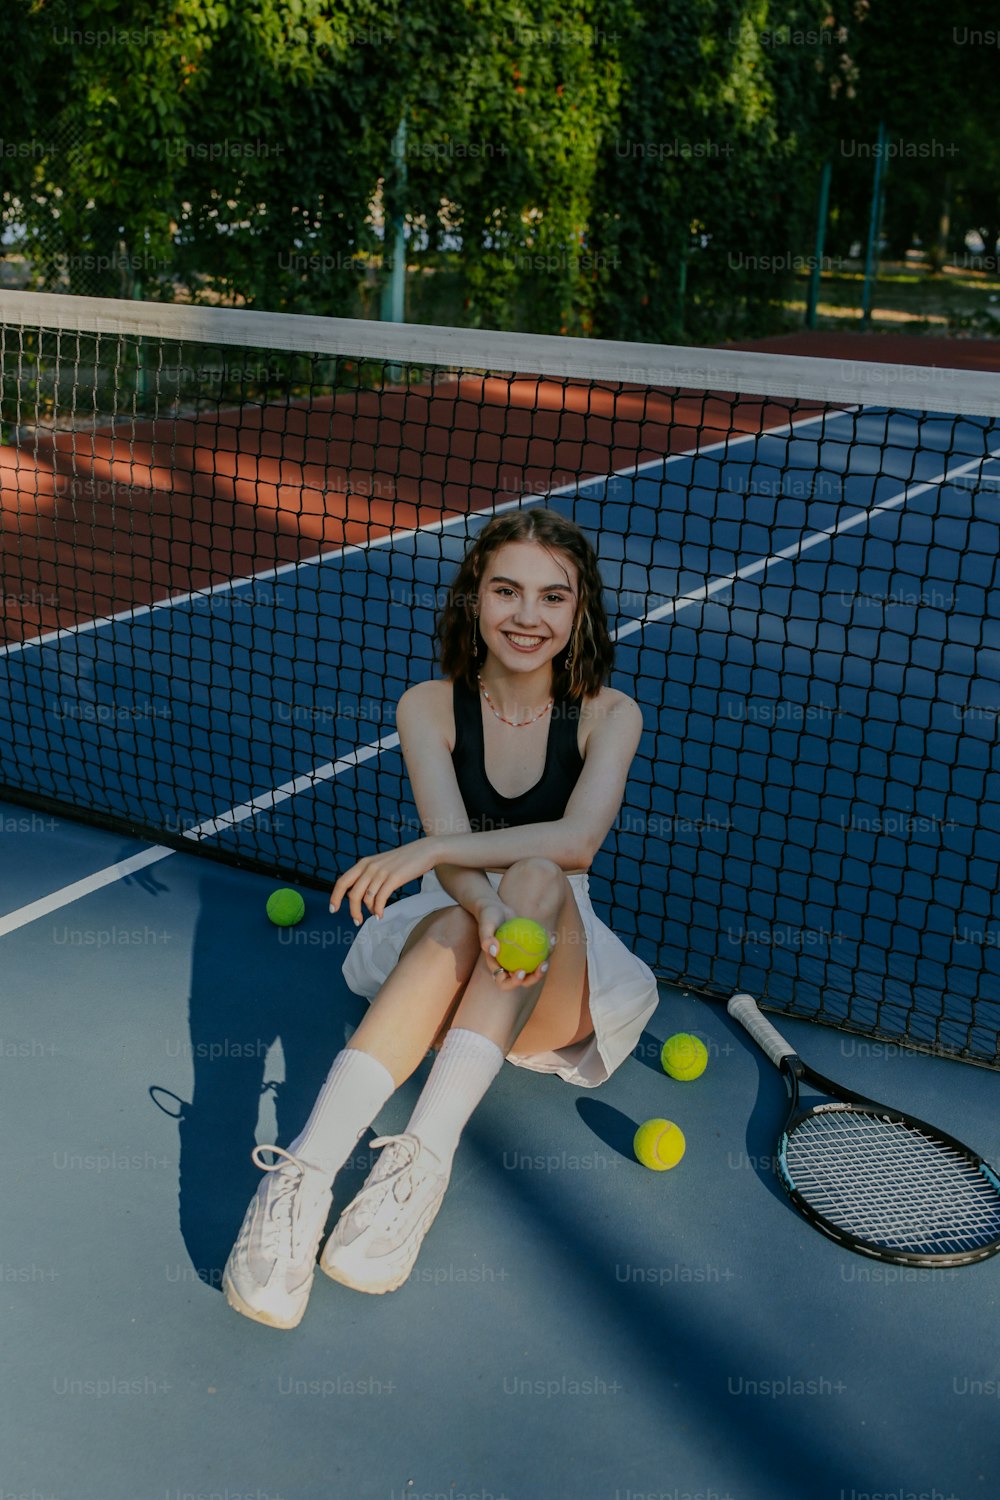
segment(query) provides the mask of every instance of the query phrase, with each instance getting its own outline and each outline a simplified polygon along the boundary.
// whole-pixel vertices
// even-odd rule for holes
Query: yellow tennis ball
[[[684,1155],[686,1144],[684,1135],[677,1125],[664,1119],[655,1118],[644,1122],[637,1130],[634,1139],[634,1151],[638,1162],[653,1170],[662,1171],[674,1167]]]
[[[663,1045],[661,1052],[661,1063],[664,1070],[669,1076],[679,1080],[692,1080],[700,1076],[705,1070],[708,1060],[708,1053],[704,1043],[696,1036],[686,1033],[678,1033],[668,1038]]]
[[[290,888],[281,888],[271,893],[266,905],[267,915],[273,924],[284,927],[294,925],[301,921],[305,913],[305,903],[300,893]]]
[[[522,970],[526,973],[532,972],[548,957],[549,947],[548,933],[540,924],[528,918],[518,917],[504,922],[496,930],[495,936],[498,944],[497,960],[501,967],[511,972]]]

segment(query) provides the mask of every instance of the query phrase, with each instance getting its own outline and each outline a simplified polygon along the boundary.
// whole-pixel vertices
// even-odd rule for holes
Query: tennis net
[[[660,977],[713,997],[744,988],[777,1009],[908,1045],[1000,1067],[1000,754],[1000,632],[997,588],[1000,376],[708,350],[693,350],[0,292],[3,696],[1,795],[319,886],[365,854],[421,835],[394,729],[394,703],[408,684],[437,674],[434,618],[468,542],[498,510],[540,504],[570,516],[590,535],[600,559],[617,656],[613,682],[642,703],[646,729],[620,815],[591,871],[596,907]]]

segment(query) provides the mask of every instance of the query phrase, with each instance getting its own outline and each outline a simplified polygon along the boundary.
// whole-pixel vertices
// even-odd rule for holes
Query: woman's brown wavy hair
[[[525,508],[496,517],[488,523],[469,548],[450,587],[435,627],[442,673],[449,681],[463,680],[472,691],[478,691],[477,674],[486,654],[481,635],[477,635],[478,651],[473,649],[474,618],[480,585],[492,556],[508,542],[532,541],[572,557],[578,572],[578,600],[571,641],[553,660],[553,697],[578,701],[597,694],[610,675],[615,657],[603,601],[603,585],[595,552],[582,530],[573,522],[547,509]],[[572,648],[574,659],[569,670],[565,664]]]

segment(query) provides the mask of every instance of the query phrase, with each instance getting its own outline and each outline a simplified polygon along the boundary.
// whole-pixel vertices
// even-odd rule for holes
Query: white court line
[[[998,455],[999,451],[971,460],[950,472],[946,471],[930,480],[907,486],[897,494],[869,509],[861,509],[833,526],[811,534],[799,542],[765,558],[758,559],[729,575],[715,580],[678,598],[621,628],[615,635],[616,640],[631,635],[648,624],[656,623],[696,603],[703,601],[743,580],[764,572],[774,564],[795,558],[840,534],[865,524],[878,514],[889,511],[924,492],[948,483]]]
[[[399,735],[394,733],[351,751],[347,756],[303,774],[251,800],[185,831],[184,837],[195,843],[239,824],[366,761],[399,745]],[[870,511],[861,511],[840,525],[806,539],[801,545],[757,562],[659,610],[612,632],[616,641],[632,633],[645,623],[654,623],[676,608],[681,608],[732,585],[735,580],[766,569],[773,562],[783,561],[870,517],[971,468],[986,459],[970,461],[955,472],[907,489]],[[106,868],[0,919],[0,937],[138,870],[180,851],[163,846],[154,846],[131,859]],[[847,413],[833,413],[820,413],[799,423],[787,423],[763,433],[750,433],[685,452],[607,476],[598,476],[584,483],[602,483],[682,458],[691,458],[724,446],[772,435]],[[406,536],[432,531],[452,522],[443,522],[427,528],[417,528]],[[553,495],[582,487],[575,483],[545,493]],[[491,513],[497,513],[520,503],[517,499]],[[365,550],[357,545],[343,551]],[[284,565],[281,571],[304,564]],[[379,538],[374,546],[390,538]]]
[[[0,918],[0,936],[10,933],[95,891],[130,875],[177,852],[167,846],[151,846],[135,856],[107,867]]]
[[[232,827],[287,800],[301,791],[309,791],[317,784],[328,780],[399,744],[399,734],[391,733],[368,745],[357,747],[352,752],[336,761],[299,776],[214,818],[207,820],[184,833],[184,837],[197,841]]]
[[[250,802],[233,808],[223,815],[206,820],[184,833],[184,837],[196,842],[232,827],[287,800],[293,796],[360,764],[399,744],[399,737],[395,733],[366,746],[360,747],[336,762],[296,778]],[[16,930],[102,888],[181,851],[168,846],[151,846],[139,854],[98,871],[5,916],[0,916],[0,937]]]
[[[357,748],[347,756],[298,777],[187,831],[183,835],[195,843],[239,824],[306,790],[400,744],[398,734],[392,733],[371,744]],[[164,846],[153,846],[143,854],[106,868],[0,919],[0,937],[140,869],[180,851]],[[533,497],[526,494],[480,515],[497,515],[531,498],[545,498],[620,478],[672,462],[765,436],[773,436],[823,419],[832,420],[845,412],[821,413],[797,423],[790,422],[764,432],[744,434],[606,475],[599,475],[580,483],[575,481]],[[432,532],[468,519],[468,515],[455,517],[404,533],[393,533],[366,544],[358,544],[279,567],[267,572],[216,586],[220,591],[259,581],[336,556],[343,556],[388,542]],[[195,593],[64,629],[0,652],[0,656],[13,649],[22,649],[119,620],[129,618],[193,598],[204,596]]]
[[[487,511],[469,512],[403,531],[391,531],[384,536],[328,550],[269,569],[163,599],[148,605],[129,607],[119,612],[41,634],[32,638],[0,646],[0,658],[47,645],[65,637],[82,634],[125,621],[134,621],[160,610],[208,598],[247,586],[271,581],[286,574],[389,544],[396,545],[419,535],[429,535],[480,517],[491,517],[520,506],[527,500],[541,500],[642,473],[646,469],[663,468],[672,463],[714,452],[721,448],[793,431],[819,421],[832,421],[858,408],[842,408],[758,432],[750,432],[614,471],[609,475],[599,475],[543,491],[524,493]]]

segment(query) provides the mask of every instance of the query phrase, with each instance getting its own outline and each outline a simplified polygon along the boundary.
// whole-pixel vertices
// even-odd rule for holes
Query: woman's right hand
[[[537,984],[547,971],[548,967],[547,961],[536,970],[526,974],[522,971],[508,972],[497,962],[496,953],[498,946],[495,936],[496,931],[504,922],[516,918],[519,914],[497,897],[483,902],[477,908],[479,927],[480,948],[485,956],[488,968],[498,989],[505,990]]]

